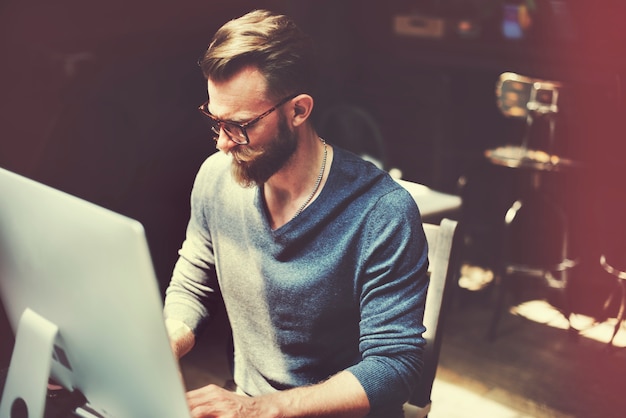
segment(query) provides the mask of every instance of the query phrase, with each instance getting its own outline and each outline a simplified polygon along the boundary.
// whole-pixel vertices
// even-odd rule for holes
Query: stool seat
[[[525,168],[542,171],[559,171],[568,168],[578,167],[580,164],[572,159],[554,154],[550,154],[542,150],[529,149],[523,146],[507,145],[491,149],[485,150],[485,156],[490,162],[494,164],[512,168]]]

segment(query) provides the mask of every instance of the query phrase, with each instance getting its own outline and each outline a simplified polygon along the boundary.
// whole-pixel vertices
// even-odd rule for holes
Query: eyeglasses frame
[[[241,123],[219,119],[208,111],[209,99],[198,107],[198,109],[204,116],[212,120],[220,130],[223,130],[229,138],[229,139],[239,145],[248,145],[250,142],[247,129],[259,122],[261,120],[269,115],[281,106],[299,95],[298,93],[285,97],[272,107],[258,116],[247,122]],[[239,128],[244,135],[246,141],[242,142],[237,138],[233,138],[225,128],[224,130],[224,125],[230,125]],[[215,141],[217,142],[219,135],[219,131],[215,132],[212,126],[212,131],[216,134]]]

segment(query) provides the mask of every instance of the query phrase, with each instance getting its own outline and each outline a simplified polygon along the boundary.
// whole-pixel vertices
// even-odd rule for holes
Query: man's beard
[[[281,115],[278,127],[278,133],[275,139],[261,148],[254,149],[249,146],[239,146],[230,151],[233,157],[232,166],[232,175],[237,182],[244,187],[251,187],[265,183],[269,178],[282,168],[295,152],[297,145],[297,139],[295,133],[289,130],[285,118]]]

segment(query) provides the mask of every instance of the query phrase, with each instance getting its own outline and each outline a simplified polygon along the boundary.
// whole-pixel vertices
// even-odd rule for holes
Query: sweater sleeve
[[[209,195],[207,190],[208,186],[206,179],[210,171],[208,159],[201,168],[195,180],[191,195],[191,216],[187,227],[185,239],[179,252],[179,257],[175,265],[170,283],[166,291],[164,311],[165,317],[180,320],[190,327],[195,335],[209,319],[218,296],[218,288],[214,265],[213,245],[207,226],[206,200]]]
[[[361,314],[359,347],[362,360],[349,369],[358,379],[367,393],[373,413],[391,405],[402,405],[408,398],[421,373],[423,348],[425,344],[422,334],[425,330],[423,323],[424,308],[428,283],[428,252],[419,212],[412,198],[403,190],[396,189],[382,197],[374,207],[367,221],[360,268],[362,272],[359,285]]]

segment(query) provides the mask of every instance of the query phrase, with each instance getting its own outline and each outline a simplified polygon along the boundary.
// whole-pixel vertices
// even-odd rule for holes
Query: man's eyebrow
[[[229,123],[233,123],[239,125],[243,124],[249,121],[255,117],[253,116],[247,118],[236,120],[238,119],[223,119],[212,113],[209,108],[210,103],[210,99],[207,102],[207,110],[210,114],[221,122]]]

